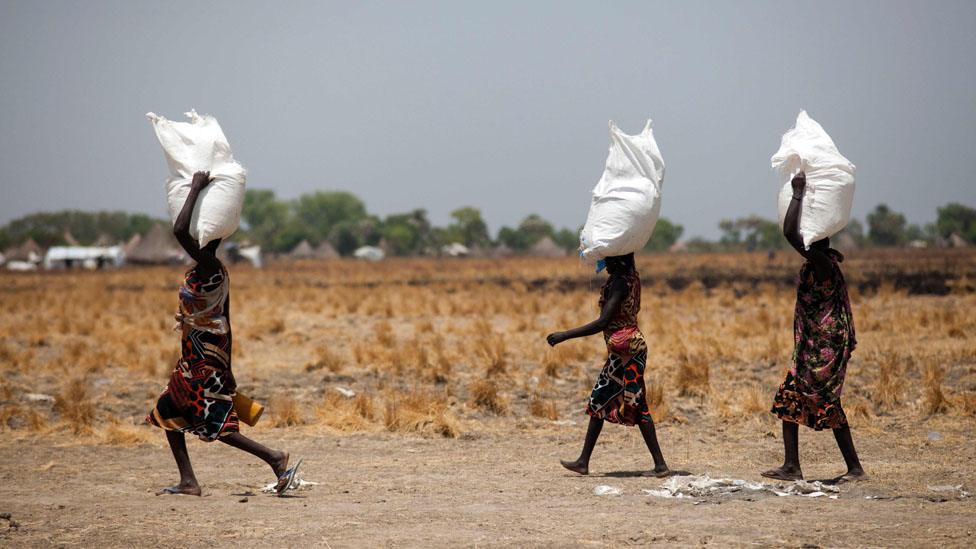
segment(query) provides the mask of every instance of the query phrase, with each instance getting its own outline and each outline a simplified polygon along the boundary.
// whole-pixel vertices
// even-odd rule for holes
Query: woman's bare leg
[[[180,475],[180,482],[178,485],[161,489],[156,495],[167,494],[183,494],[200,496],[202,492],[193,471],[185,441],[185,437],[183,432],[167,430],[166,435],[170,447],[177,464]]]
[[[238,432],[234,432],[219,438],[220,441],[251,454],[266,462],[273,469],[276,479],[287,470],[289,456],[288,452],[274,450],[270,449]]]
[[[588,475],[588,465],[591,455],[604,424],[604,420],[596,417],[591,416],[589,422],[583,448],[579,458],[573,462],[562,460],[559,461],[565,468],[583,475]]]
[[[798,455],[798,429],[799,425],[793,422],[783,421],[782,424],[785,457],[783,465],[779,468],[767,471],[761,473],[762,476],[780,480],[798,480],[803,478]]]
[[[653,470],[644,473],[644,476],[665,477],[670,476],[672,473],[667,464],[664,458],[656,436],[656,429],[652,419],[650,422],[639,424],[639,428],[646,445],[652,456],[655,466]]]
[[[846,474],[838,478],[837,481],[859,480],[866,477],[865,473],[861,465],[855,448],[852,439],[849,424],[842,427],[833,429],[834,435],[843,456],[848,469]]]

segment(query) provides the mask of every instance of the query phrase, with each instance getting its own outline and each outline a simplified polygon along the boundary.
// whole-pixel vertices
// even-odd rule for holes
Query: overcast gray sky
[[[535,211],[559,225],[574,228],[583,222],[606,156],[608,118],[634,134],[650,116],[667,166],[662,214],[686,226],[686,236],[716,236],[719,219],[755,213],[774,218],[778,181],[768,161],[801,107],[819,121],[858,168],[855,214],[860,219],[881,200],[919,223],[934,220],[936,207],[954,200],[976,206],[972,160],[976,131],[976,2],[621,2],[418,2],[73,2],[0,0],[0,223],[31,212],[68,208],[142,211],[164,217],[165,161],[144,113],[151,110],[177,120],[190,107],[218,116],[236,155],[249,170],[249,187],[274,189],[284,199],[317,189],[349,189],[379,215],[423,207],[435,223],[445,223],[451,210],[464,204],[479,207],[493,230]]]

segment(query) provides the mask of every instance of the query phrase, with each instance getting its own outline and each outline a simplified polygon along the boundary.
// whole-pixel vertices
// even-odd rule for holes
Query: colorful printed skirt
[[[791,369],[787,374],[785,381],[780,387],[775,397],[771,412],[783,420],[806,426],[818,430],[838,428],[847,425],[847,418],[840,402],[839,391],[835,392],[822,389],[818,391],[811,383],[803,384],[807,389],[801,391],[798,378]]]
[[[642,350],[628,359],[615,353],[610,353],[593,389],[585,412],[591,416],[624,425],[636,425],[653,422],[646,400],[646,392],[644,380],[644,373],[646,362],[646,350]]]
[[[204,441],[212,441],[222,436],[239,431],[238,416],[233,407],[233,398],[236,386],[233,376],[229,369],[220,371],[204,363],[191,366],[181,359],[174,370],[168,385],[146,418],[147,423],[168,430],[179,431],[196,435]]]

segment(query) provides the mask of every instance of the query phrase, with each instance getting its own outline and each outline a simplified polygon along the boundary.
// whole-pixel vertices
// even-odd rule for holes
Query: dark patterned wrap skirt
[[[647,351],[643,350],[628,358],[624,355],[610,353],[593,389],[585,412],[591,416],[624,425],[636,425],[653,422],[646,400],[646,392],[644,379]]]
[[[232,403],[236,392],[236,383],[231,369],[232,335],[229,319],[229,278],[222,266],[220,271],[203,280],[195,268],[186,273],[184,283],[180,289],[180,311],[177,317],[181,331],[181,356],[172,372],[168,385],[146,418],[149,424],[165,429],[193,434],[205,441],[212,441],[222,436],[239,431],[238,417]]]
[[[794,350],[792,364],[774,399],[771,411],[781,419],[818,430],[838,428],[847,425],[847,417],[840,402],[848,363],[856,344],[853,316],[845,281],[838,264],[844,259],[839,252],[830,249],[828,255],[832,261],[831,275],[824,280],[816,280],[812,264],[806,263],[801,271],[794,320]]]
[[[201,440],[212,441],[222,436],[239,431],[238,416],[233,407],[233,400],[236,390],[236,385],[230,369],[220,370],[202,362],[192,365],[181,359],[173,370],[170,381],[145,420],[150,424],[168,430],[180,431],[198,436]]]

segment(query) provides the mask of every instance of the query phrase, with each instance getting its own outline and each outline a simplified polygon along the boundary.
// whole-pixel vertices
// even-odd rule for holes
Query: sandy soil
[[[10,513],[12,522],[0,519],[0,546],[232,546],[491,546],[514,545],[573,546],[610,545],[831,546],[972,546],[976,541],[976,498],[930,490],[929,485],[964,484],[971,490],[976,464],[971,425],[935,419],[908,425],[880,419],[878,427],[854,433],[871,481],[843,486],[839,499],[764,496],[671,500],[649,497],[642,489],[657,488],[662,481],[632,476],[650,462],[635,430],[608,425],[594,455],[589,478],[562,471],[556,459],[575,457],[584,427],[583,418],[544,428],[519,419],[496,419],[495,432],[452,439],[380,434],[338,435],[311,428],[259,430],[254,436],[305,457],[305,479],[321,483],[285,499],[259,493],[262,486],[272,480],[266,466],[228,446],[190,442],[190,448],[205,497],[154,496],[152,491],[175,480],[175,469],[163,441],[126,448],[57,443],[49,438],[23,438],[0,445],[0,511]],[[713,475],[758,480],[757,471],[780,458],[779,437],[757,421],[754,425],[662,425],[658,431],[672,466]],[[800,436],[807,479],[825,478],[843,471],[831,435],[804,430]],[[621,488],[621,496],[595,496],[592,490],[600,484]]]

